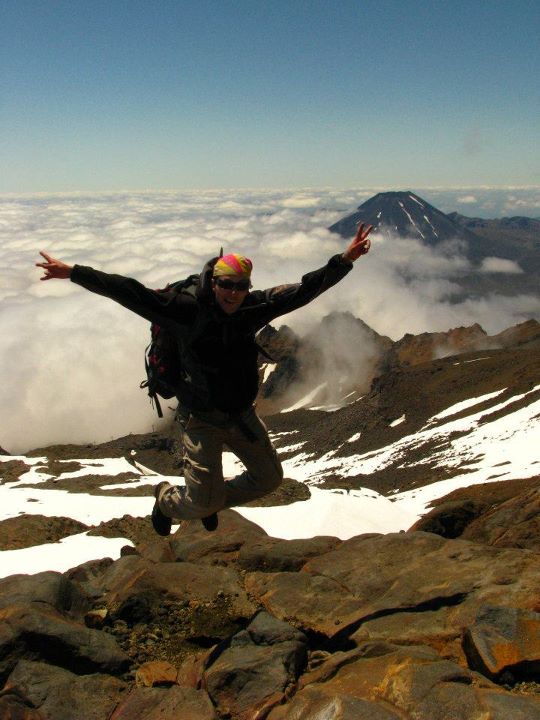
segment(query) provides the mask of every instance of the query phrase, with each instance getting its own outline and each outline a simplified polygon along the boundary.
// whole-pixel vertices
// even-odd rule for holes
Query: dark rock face
[[[129,658],[120,650],[111,636],[98,634],[98,630],[91,630],[52,611],[48,612],[22,606],[11,606],[0,611],[0,618],[3,627],[0,633],[0,656],[4,657],[0,662],[0,677],[5,677],[16,665],[19,660],[27,657],[42,660],[61,667],[70,668],[81,674],[87,674],[95,672],[120,673],[126,670],[129,665]]]
[[[487,483],[467,488],[463,488],[436,502],[434,508],[417,522],[410,530],[432,532],[447,538],[457,537],[496,547],[517,548],[525,548],[537,552],[540,548],[540,477],[535,477],[530,479]]]
[[[315,671],[304,676],[301,680],[298,692],[290,704],[272,711],[268,720],[283,720],[290,717],[308,720],[320,708],[328,712],[324,717],[387,720],[401,719],[428,720],[472,719],[483,716],[486,706],[490,708],[488,717],[499,720],[517,717],[535,719],[540,717],[540,703],[535,699],[510,697],[486,679],[439,656],[428,647],[402,647],[386,643],[363,643],[358,649],[345,653],[338,653]]]
[[[464,648],[470,667],[495,680],[502,678],[511,682],[517,677],[537,677],[540,672],[540,658],[538,651],[540,640],[540,614],[512,608],[494,607],[487,606],[480,609],[475,622],[466,629],[464,637]]]
[[[0,465],[2,476],[0,483],[14,482],[19,480],[20,476],[29,470],[31,467],[21,460],[0,460]],[[7,455],[7,453],[1,452],[0,453],[1,454]]]
[[[109,717],[116,706],[126,686],[124,682],[109,675],[99,674],[77,675],[65,669],[37,662],[21,660],[8,679],[4,691],[8,694],[16,692],[29,705],[39,711],[39,716],[46,720],[56,718],[64,720],[102,720]]]
[[[540,616],[538,612],[539,554],[525,550],[502,548],[420,532],[359,536],[343,542],[330,536],[294,541],[276,540],[232,511],[225,512],[217,532],[205,533],[199,523],[187,524],[172,537],[141,545],[144,554],[88,563],[63,575],[56,573],[11,577],[0,581],[0,717],[10,720],[87,720],[216,720],[221,717],[237,720],[329,717],[392,720],[476,720],[483,713],[499,720],[540,718],[540,699],[535,681],[540,673]],[[507,691],[508,685],[526,689],[526,695]]]
[[[259,613],[245,630],[234,636],[227,647],[222,652],[216,651],[217,657],[212,657],[208,663],[203,678],[204,686],[221,713],[246,720],[253,717],[258,717],[257,713],[284,700],[286,691],[294,684],[307,662],[307,638],[289,625],[265,613]]]

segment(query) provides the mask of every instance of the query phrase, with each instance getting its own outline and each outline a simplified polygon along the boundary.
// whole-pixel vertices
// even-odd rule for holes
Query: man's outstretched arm
[[[264,319],[269,322],[279,316],[288,313],[305,305],[337,283],[352,269],[353,263],[368,252],[371,245],[369,235],[373,228],[361,224],[356,235],[344,252],[332,257],[326,266],[304,275],[300,283],[280,286],[263,291],[252,293],[253,297],[260,294],[261,298],[269,301],[268,310]]]
[[[173,323],[185,323],[190,322],[195,312],[195,304],[192,298],[176,293],[169,293],[152,290],[146,287],[137,280],[120,275],[106,273],[76,264],[72,266],[54,258],[45,252],[39,251],[45,261],[36,263],[37,267],[43,268],[44,274],[39,280],[60,279],[69,279],[76,284],[92,292],[109,298],[151,322],[156,322],[162,325]]]

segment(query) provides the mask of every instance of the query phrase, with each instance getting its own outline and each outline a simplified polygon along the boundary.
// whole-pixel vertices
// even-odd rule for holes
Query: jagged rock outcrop
[[[433,503],[434,507],[412,527],[411,531],[421,530],[434,533],[449,538],[461,538],[496,547],[519,548],[528,549],[537,552],[540,548],[540,476],[529,479],[487,483],[467,488],[462,488]]]
[[[527,321],[508,328],[501,332],[495,335],[491,338],[497,347],[517,347],[525,345],[529,347],[540,345],[540,323],[533,319]]]
[[[469,327],[455,328],[446,332],[424,333],[417,335],[407,334],[393,345],[385,359],[385,364],[388,369],[399,366],[408,366],[420,364],[439,358],[496,347],[479,324],[475,324]]]
[[[398,341],[394,343],[385,356],[383,363],[387,370],[400,366],[412,366],[440,358],[491,349],[527,346],[540,342],[540,323],[534,320],[530,320],[507,329],[499,334],[490,336],[476,323],[471,326],[455,328],[444,332],[424,333],[417,335],[407,334]]]
[[[170,538],[144,544],[119,560],[90,562],[63,575],[51,572],[30,576],[12,576],[0,582],[0,679],[0,717],[8,719],[172,720],[180,715],[187,720],[312,718],[321,713],[333,719],[354,717],[387,720],[475,720],[483,714],[496,720],[540,718],[540,698],[536,693],[540,670],[540,619],[537,593],[540,559],[536,552],[514,548],[503,548],[421,532],[362,535],[343,542],[335,538],[277,540],[232,511],[225,511],[216,533],[206,533],[199,523],[189,523]]]
[[[261,368],[261,386],[259,404],[265,414],[274,413],[294,404],[304,396],[308,397],[304,407],[339,405],[345,397],[350,402],[368,391],[373,380],[382,374],[406,367],[411,367],[442,358],[500,349],[537,347],[540,343],[540,323],[532,319],[491,336],[477,323],[470,326],[454,328],[447,331],[407,334],[395,342],[377,333],[360,320],[347,313],[332,313],[323,319],[316,329],[303,338],[298,338],[286,325],[278,331],[268,327],[260,336],[261,343],[274,359],[274,364],[265,360]],[[317,393],[309,392],[318,387]]]
[[[289,704],[275,709],[268,715],[268,720],[284,720],[291,718],[306,720],[319,716],[342,720],[357,718],[361,720],[400,720],[404,718],[418,720],[461,720],[485,717],[491,720],[518,720],[538,720],[540,716],[540,703],[536,699],[511,696],[478,674],[442,658],[430,648],[419,646],[404,646],[373,642],[361,644],[356,650],[336,654],[315,671],[302,677],[297,693]]]
[[[351,393],[362,393],[368,390],[372,380],[380,371],[384,356],[392,346],[392,340],[380,335],[359,319],[347,312],[333,312],[324,318],[314,330],[301,338],[296,337],[289,328],[261,333],[259,340],[263,346],[275,360],[275,364],[266,363],[263,368],[260,402],[264,413],[271,413],[298,402],[305,395],[310,395],[309,406],[340,404],[346,396],[351,401]],[[309,392],[318,387],[315,393]]]
[[[202,677],[202,684],[216,705],[221,714],[244,720],[264,716],[264,710],[285,700],[288,692],[294,689],[295,684],[307,663],[308,642],[305,635],[288,624],[263,612],[258,614],[246,629],[233,636],[224,648],[218,647],[207,659]]]

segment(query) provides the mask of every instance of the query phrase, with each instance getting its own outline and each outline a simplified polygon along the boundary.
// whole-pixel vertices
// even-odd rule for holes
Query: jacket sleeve
[[[335,285],[349,273],[354,265],[343,260],[341,255],[334,255],[324,267],[306,274],[302,278],[300,283],[280,286],[261,291],[268,305],[268,315],[265,322],[269,322],[275,318],[306,305],[328,289]]]
[[[158,291],[147,288],[137,280],[119,275],[106,273],[86,266],[74,265],[71,275],[71,281],[94,293],[110,298],[133,312],[150,321],[163,325],[180,324],[189,323],[196,311],[195,304],[188,298],[177,293],[172,293]]]

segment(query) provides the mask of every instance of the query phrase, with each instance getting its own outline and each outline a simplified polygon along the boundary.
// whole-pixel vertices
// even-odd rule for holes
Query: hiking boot
[[[213,513],[208,516],[201,519],[202,524],[207,531],[215,531],[218,526],[218,517],[217,513]]]
[[[162,536],[166,537],[170,534],[172,525],[172,519],[164,515],[159,508],[159,500],[158,500],[161,490],[166,486],[171,486],[167,481],[162,481],[155,486],[154,491],[155,501],[151,516],[151,521],[155,532]]]

